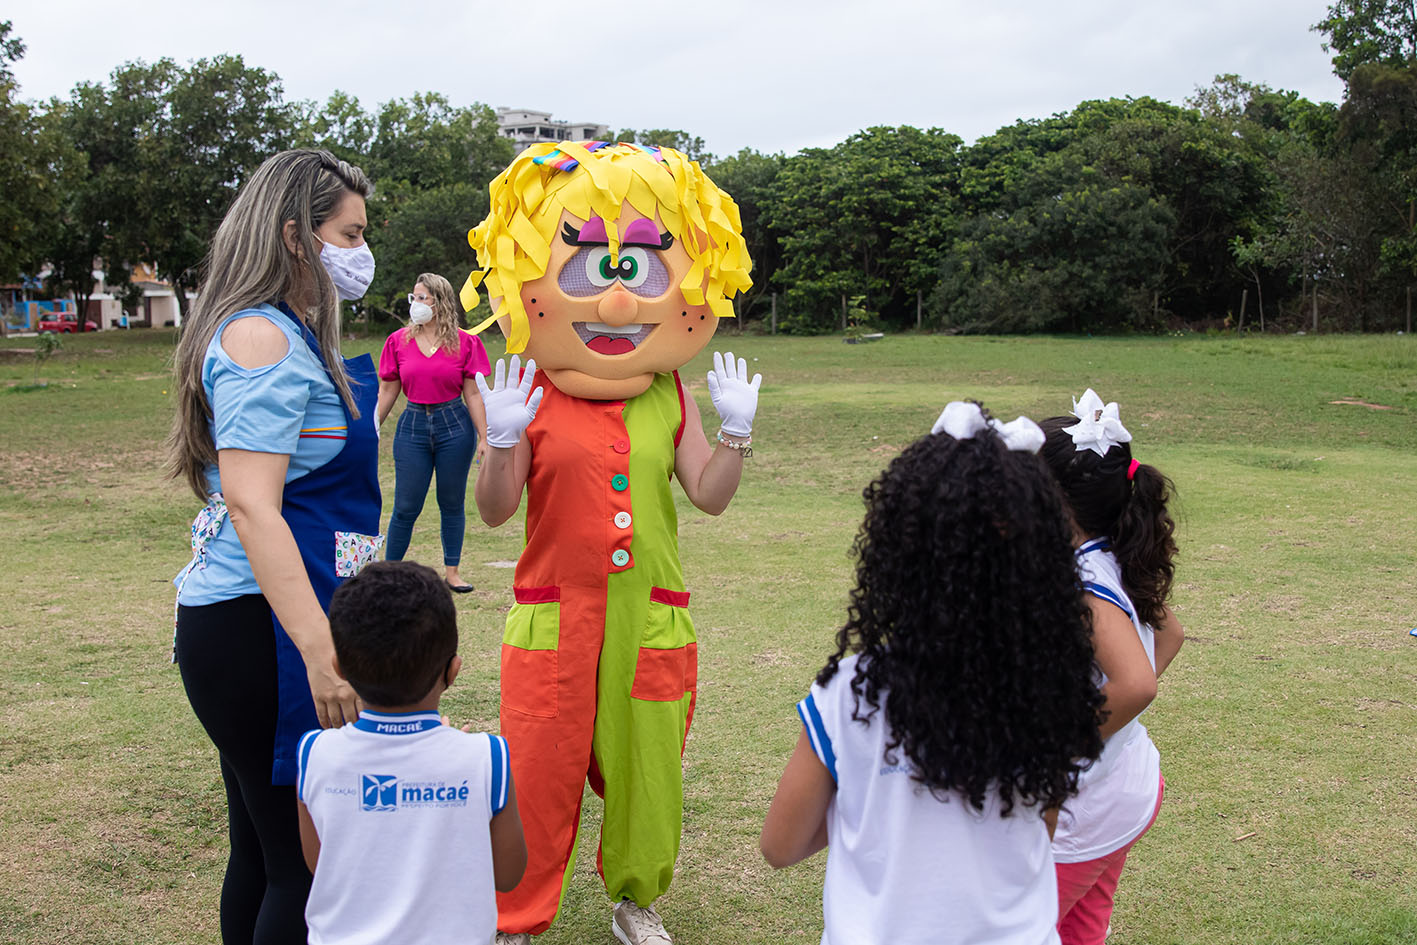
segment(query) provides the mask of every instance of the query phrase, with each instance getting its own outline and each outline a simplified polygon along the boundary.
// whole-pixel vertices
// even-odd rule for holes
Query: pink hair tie
[[[1129,481],[1133,480],[1136,472],[1140,464],[1137,460],[1133,459],[1130,462],[1127,473],[1127,477]]]

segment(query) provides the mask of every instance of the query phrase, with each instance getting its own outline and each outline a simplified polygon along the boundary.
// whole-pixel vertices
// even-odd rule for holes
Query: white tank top
[[[1145,830],[1155,812],[1160,783],[1160,756],[1138,716],[1106,740],[1101,756],[1080,775],[1078,796],[1063,804],[1053,842],[1054,858],[1059,863],[1082,862],[1102,857],[1130,843]],[[1077,550],[1078,572],[1087,592],[1122,610],[1130,619],[1155,670],[1154,632],[1151,626],[1139,622],[1134,605],[1122,585],[1120,568],[1105,537],[1087,542]],[[1099,687],[1107,681],[1104,675],[1098,682]]]
[[[831,773],[838,788],[827,812],[828,846],[823,898],[824,926],[822,945],[886,942],[903,945],[1057,945],[1057,886],[1045,824],[1038,809],[1017,804],[1008,817],[1001,817],[997,791],[988,794],[982,812],[954,793],[941,800],[912,778],[910,760],[898,749],[892,763],[884,755],[892,732],[882,707],[865,723],[852,719],[855,703],[851,685],[859,656],[842,659],[837,674],[824,686],[815,684],[798,707],[814,751]]]

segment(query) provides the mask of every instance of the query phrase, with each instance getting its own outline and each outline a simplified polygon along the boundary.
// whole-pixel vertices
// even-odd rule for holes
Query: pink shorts
[[[1059,921],[1057,926],[1062,945],[1103,945],[1113,909],[1114,893],[1129,850],[1154,824],[1160,808],[1165,786],[1164,777],[1160,781],[1156,806],[1151,819],[1141,833],[1128,844],[1104,856],[1088,861],[1055,864],[1059,899]]]

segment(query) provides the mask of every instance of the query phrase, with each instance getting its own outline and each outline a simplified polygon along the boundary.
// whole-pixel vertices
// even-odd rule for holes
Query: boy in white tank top
[[[526,865],[526,850],[504,738],[452,728],[438,713],[439,698],[458,674],[456,615],[447,584],[432,569],[409,562],[372,563],[334,593],[329,616],[338,669],[365,703],[358,720],[341,728],[308,732],[298,746],[298,792],[302,846],[314,879],[306,910],[310,945],[358,945],[399,942],[423,945],[490,944],[496,932],[495,893],[515,888]]]

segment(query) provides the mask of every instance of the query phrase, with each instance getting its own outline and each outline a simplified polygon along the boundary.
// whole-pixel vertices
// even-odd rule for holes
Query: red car
[[[67,333],[97,331],[99,326],[92,320],[85,320],[80,327],[76,313],[70,312],[60,312],[39,321],[37,330],[41,332],[52,332]]]

